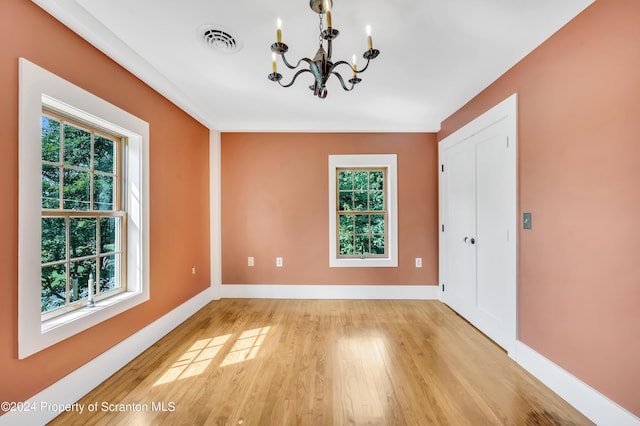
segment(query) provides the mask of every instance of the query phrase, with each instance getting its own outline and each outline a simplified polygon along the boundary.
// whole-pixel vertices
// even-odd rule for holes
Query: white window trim
[[[398,267],[398,261],[397,178],[397,154],[362,154],[360,155],[329,155],[329,267]],[[358,258],[339,258],[337,253],[336,194],[336,169],[341,168],[387,168],[385,187],[388,213],[387,214],[387,247],[388,257],[384,258],[365,257],[364,259]]]
[[[51,73],[21,57],[19,63],[19,190],[18,259],[18,358],[23,359],[148,300],[150,296],[149,281],[149,191],[148,164],[149,125],[144,121]],[[127,191],[125,195],[128,213],[127,232],[127,291],[97,302],[95,308],[83,308],[64,314],[45,322],[41,321],[40,259],[41,255],[41,117],[43,105],[49,106],[128,137],[126,168]]]

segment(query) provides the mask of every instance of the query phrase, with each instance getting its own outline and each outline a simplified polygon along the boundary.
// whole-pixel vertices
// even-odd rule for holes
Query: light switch
[[[523,213],[523,229],[531,229],[532,224],[531,223],[531,214],[530,212],[527,212]]]

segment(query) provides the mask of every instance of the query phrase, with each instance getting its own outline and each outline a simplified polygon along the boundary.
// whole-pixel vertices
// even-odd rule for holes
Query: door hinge
[[[441,171],[444,172],[444,164],[442,164],[441,167]]]
[[[445,285],[443,282],[442,286],[442,290],[444,293],[445,289]]]
[[[445,230],[445,226],[443,223],[441,226],[441,231],[444,232]]]

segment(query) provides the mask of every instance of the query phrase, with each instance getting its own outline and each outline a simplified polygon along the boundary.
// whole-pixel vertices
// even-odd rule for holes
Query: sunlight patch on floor
[[[212,338],[199,340],[192,345],[181,357],[153,386],[167,383],[201,374],[206,369],[213,359],[232,336],[228,335],[220,336]]]
[[[222,367],[233,364],[250,360],[255,358],[271,327],[268,326],[261,328],[244,331],[237,340],[227,356],[226,356],[221,365]]]

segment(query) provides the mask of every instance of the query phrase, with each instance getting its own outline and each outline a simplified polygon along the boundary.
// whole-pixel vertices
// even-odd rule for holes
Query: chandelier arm
[[[282,84],[279,80],[278,82],[282,87],[287,88],[293,85],[300,74],[307,72],[312,73],[309,69],[302,69],[297,72],[296,72],[291,81],[287,84]]]
[[[333,64],[329,71],[331,74],[335,68],[339,65],[344,64],[348,66],[353,70],[353,68],[351,64],[346,61],[342,60]],[[365,71],[368,67],[371,60],[367,60],[367,62],[363,68],[359,70],[355,70],[356,73],[361,73]]]
[[[334,63],[333,64],[329,70],[328,72],[333,74],[333,70],[339,65],[344,64],[348,66],[349,66],[350,69],[353,70],[353,68],[351,64],[346,61],[342,60],[339,61]]]
[[[281,55],[284,64],[290,69],[295,69],[299,67],[302,62],[305,62],[309,64],[310,65],[314,62],[309,59],[310,58],[303,58],[299,60],[295,66],[293,66],[287,61],[285,56],[283,52]]]
[[[354,86],[355,86],[354,83],[351,83],[351,87],[349,88],[348,89],[341,75],[338,73],[334,71],[331,71],[331,74],[335,75],[338,79],[342,87],[345,91],[349,91],[353,90]],[[345,61],[341,61],[341,62],[345,62],[346,63]]]
[[[360,70],[356,70],[356,73],[361,73],[365,71],[368,67],[370,62],[370,60],[367,60],[367,61],[364,67]]]

